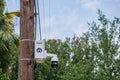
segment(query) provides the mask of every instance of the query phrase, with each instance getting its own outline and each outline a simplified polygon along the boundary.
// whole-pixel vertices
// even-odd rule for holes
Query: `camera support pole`
[[[46,57],[51,57],[49,58],[56,57],[58,56],[56,54],[46,53]]]
[[[33,55],[34,51],[33,53],[34,49],[34,0],[20,0],[20,44],[19,51],[20,49],[19,58],[19,69],[18,76],[18,80],[32,80],[34,79],[33,74],[34,76],[33,72],[34,62]]]

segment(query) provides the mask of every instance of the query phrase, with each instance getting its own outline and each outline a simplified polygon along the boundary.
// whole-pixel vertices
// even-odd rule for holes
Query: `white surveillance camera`
[[[45,41],[43,40],[44,41],[40,40],[36,40],[35,43],[35,54],[34,59],[35,57],[36,62],[41,63],[43,63],[44,59],[49,58],[51,58],[51,67],[55,68],[58,67],[58,58],[56,54],[47,53],[47,51],[45,49]]]
[[[58,60],[57,56],[53,56],[51,59],[51,67],[53,68],[57,68],[58,66]]]

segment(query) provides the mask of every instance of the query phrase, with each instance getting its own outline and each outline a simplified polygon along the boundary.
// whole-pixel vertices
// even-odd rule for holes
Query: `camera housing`
[[[35,50],[34,48],[35,52],[34,59],[35,59],[37,63],[43,63],[43,61],[47,58],[51,58],[51,67],[53,68],[57,68],[58,66],[58,59],[57,54],[46,53],[48,52],[45,50],[45,40],[36,40],[35,43]]]
[[[55,56],[51,58],[51,67],[53,68],[57,68],[58,66],[58,60],[57,56]]]

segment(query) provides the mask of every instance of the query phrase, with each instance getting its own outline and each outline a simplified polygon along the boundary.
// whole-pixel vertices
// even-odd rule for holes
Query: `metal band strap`
[[[21,40],[20,41],[20,42],[25,41],[33,41],[35,40],[27,39],[23,39]]]
[[[22,58],[19,60],[24,60],[22,61],[27,60],[33,60],[29,58]]]

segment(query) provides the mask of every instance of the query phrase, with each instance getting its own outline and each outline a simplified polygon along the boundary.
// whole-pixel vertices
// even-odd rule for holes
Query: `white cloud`
[[[8,11],[13,11],[21,9],[20,8],[20,0],[6,0],[6,4],[8,8]]]
[[[52,32],[51,33],[46,35],[47,34],[43,34],[42,37],[44,39],[62,39],[62,40],[66,37],[64,36],[60,33],[55,31],[54,31]]]
[[[56,17],[54,16],[50,17],[49,17],[44,20],[43,20],[42,24],[46,27],[54,27],[56,24]]]
[[[80,21],[80,15],[78,15],[78,13],[74,11],[70,11],[72,12],[67,16],[66,17],[66,26],[74,26],[79,23],[76,22]]]
[[[43,37],[49,39],[47,38],[52,39],[54,39],[52,38],[57,39],[65,39],[67,37],[73,37],[74,34],[77,34],[78,36],[82,35],[82,33],[87,31],[87,27],[83,24],[85,23],[82,23],[82,19],[80,13],[74,10],[70,9],[65,8],[68,10],[63,10],[64,14],[63,13],[59,13],[58,16],[57,16],[50,18],[49,18],[45,20],[46,22],[46,29],[48,32],[47,31],[45,36],[45,33]],[[49,27],[50,23],[49,25],[49,21],[51,18],[51,23],[52,27]]]
[[[87,27],[84,25],[79,25],[78,27],[73,29],[73,32],[78,36],[80,36],[84,33],[88,31],[88,27]]]
[[[75,3],[81,4],[79,3],[83,3],[90,0],[75,0],[77,2]]]
[[[58,25],[62,25],[60,26],[64,28],[65,31],[67,29],[68,30],[72,28],[73,27],[77,26],[78,25],[80,21],[80,16],[78,12],[77,14],[77,12],[73,10],[68,10],[70,11],[64,12],[67,14],[61,14],[63,15],[59,16],[58,21]]]
[[[100,6],[100,0],[76,0],[77,3],[82,5],[84,7],[89,9],[94,10],[98,9]]]
[[[86,2],[84,5],[85,7],[89,9],[94,10],[98,9],[100,5],[100,2],[99,2],[95,0],[95,1]]]
[[[83,22],[82,24],[82,19],[80,14],[77,12],[73,10],[71,10],[71,14],[70,12],[67,16],[64,17],[65,21],[64,19],[65,23],[66,24],[64,24],[66,28],[63,29],[66,29],[66,33],[67,31],[70,32],[71,34],[75,34],[79,36],[83,34],[82,33],[86,32],[88,30],[88,26],[87,28],[86,25],[85,26]]]

